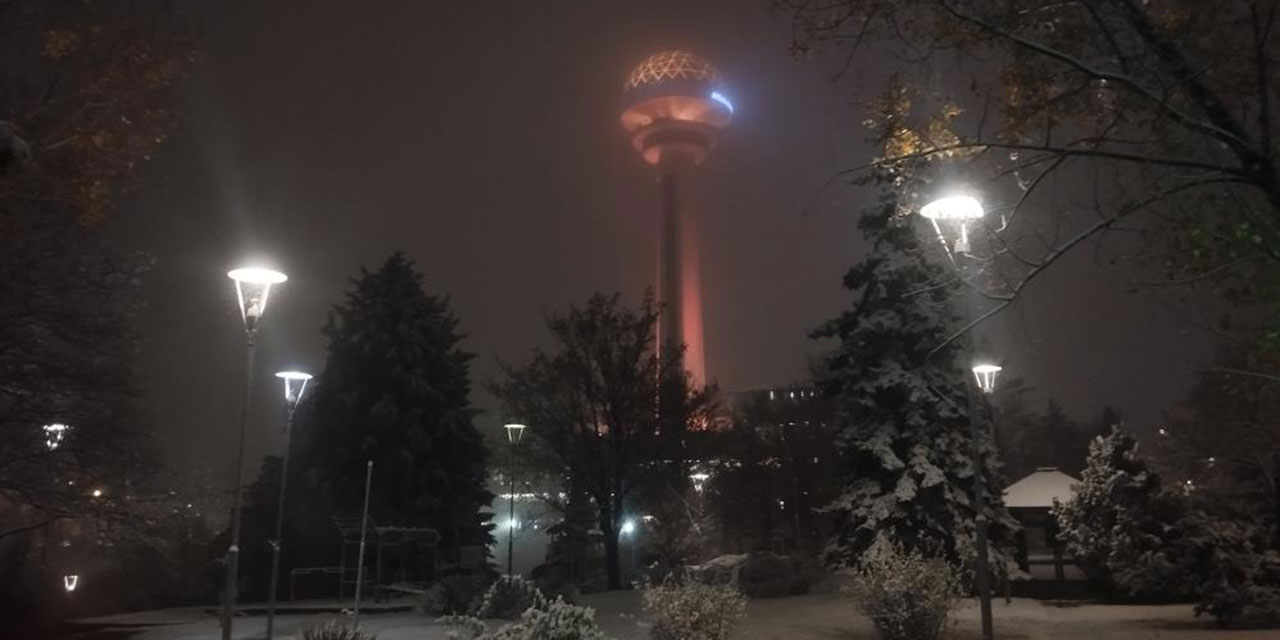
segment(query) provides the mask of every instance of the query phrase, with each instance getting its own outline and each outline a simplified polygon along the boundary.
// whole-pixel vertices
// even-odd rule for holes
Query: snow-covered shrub
[[[424,595],[422,609],[427,615],[436,616],[468,614],[480,606],[483,596],[491,578],[485,575],[457,575],[444,577],[431,586]]]
[[[937,640],[945,633],[960,595],[959,580],[955,569],[943,560],[926,556],[918,551],[906,551],[898,544],[878,537],[864,555],[856,573],[856,583],[850,588],[863,610],[871,619],[884,640]]]
[[[593,609],[569,604],[558,598],[553,601],[543,600],[525,610],[517,621],[505,625],[494,631],[489,631],[485,623],[476,618],[455,616],[441,619],[441,622],[457,627],[446,634],[450,640],[608,640],[595,622]]]
[[[643,596],[643,608],[653,621],[649,636],[654,640],[726,640],[732,630],[746,615],[746,598],[732,586],[704,584],[690,580],[679,581],[669,580],[662,585],[646,587]]]
[[[322,624],[312,626],[303,630],[301,635],[303,640],[374,640],[375,636],[368,633],[335,621],[329,621]]]
[[[519,617],[528,609],[544,603],[545,599],[533,582],[518,576],[502,576],[487,589],[479,606],[474,613],[476,617],[484,619],[514,619]]]
[[[1280,618],[1280,553],[1271,547],[1272,529],[1251,519],[1207,515],[1203,510],[1194,510],[1178,523],[1185,535],[1168,553],[1172,562],[1176,562],[1184,580],[1192,586],[1198,601],[1195,610],[1197,616],[1206,613],[1215,617],[1222,625],[1227,626],[1247,615]]]

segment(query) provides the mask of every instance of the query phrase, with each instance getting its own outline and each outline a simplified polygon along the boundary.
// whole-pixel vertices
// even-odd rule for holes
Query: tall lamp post
[[[272,286],[286,281],[288,276],[277,271],[261,268],[240,268],[228,272],[228,277],[234,281],[245,333],[246,363],[244,398],[241,415],[236,470],[236,486],[231,517],[231,533],[227,555],[221,630],[223,640],[231,640],[237,593],[239,550],[245,445],[252,393],[252,384],[254,341],[256,330],[265,312]]]
[[[984,210],[979,200],[967,195],[952,195],[934,200],[921,208],[920,215],[930,221],[951,262],[959,272],[965,286],[969,286],[974,273],[975,262],[970,252],[969,225],[984,216]],[[972,454],[973,487],[975,510],[976,547],[975,580],[980,602],[982,636],[984,640],[992,640],[993,634],[988,549],[988,524],[985,512],[986,496],[982,460],[981,431],[976,416],[976,400],[973,388],[966,385]],[[975,315],[976,301],[970,292],[965,305],[966,316],[971,323]],[[957,234],[953,244],[947,242],[944,226],[956,228]],[[980,384],[984,379],[984,373],[979,373],[975,366],[974,372]],[[993,386],[995,372],[989,372],[989,380]]]
[[[515,450],[521,439],[527,425],[516,423],[505,424],[510,449],[508,474],[509,478],[509,516],[507,524],[508,532],[508,545],[507,576],[513,576],[513,562],[514,540],[516,525],[514,514],[516,484],[515,477]]]
[[[280,481],[274,538],[271,543],[272,559],[266,635],[267,640],[272,640],[281,551],[285,501],[291,445],[291,437],[295,412],[307,385],[312,376],[306,373],[297,371],[283,371],[275,374],[283,383],[287,411],[286,430],[286,444],[282,460]]]

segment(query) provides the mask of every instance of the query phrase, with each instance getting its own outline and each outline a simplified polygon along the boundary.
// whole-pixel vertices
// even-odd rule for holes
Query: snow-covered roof
[[[1052,507],[1054,499],[1064,502],[1074,496],[1073,485],[1080,481],[1052,467],[1041,467],[1034,472],[1008,486],[1004,491],[1003,498],[1005,506],[1011,508],[1044,507]]]

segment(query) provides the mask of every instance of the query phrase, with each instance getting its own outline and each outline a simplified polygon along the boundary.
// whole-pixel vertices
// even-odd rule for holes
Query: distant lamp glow
[[[239,268],[228,272],[227,276],[235,282],[238,300],[246,330],[252,332],[256,327],[258,321],[265,312],[272,285],[283,283],[287,280],[287,276],[280,272],[263,268]]]
[[[513,518],[508,520],[506,524],[506,528],[513,531],[520,528],[520,524],[519,520]]]
[[[634,520],[626,520],[622,525],[619,532],[623,535],[629,535],[633,533],[636,528],[636,524]]]
[[[313,377],[312,375],[304,372],[296,371],[282,371],[276,373],[275,376],[284,382],[284,389],[285,399],[290,412],[298,405],[305,390],[307,384]]]
[[[970,221],[983,217],[984,210],[980,202],[971,196],[955,195],[937,199],[927,204],[920,209],[920,215],[930,220],[940,240],[947,245],[938,221],[954,221],[959,223],[959,235],[954,244],[955,253],[965,254],[969,253],[969,243],[967,228]]]
[[[992,364],[984,363],[973,366],[972,370],[978,385],[982,392],[988,394],[994,391],[997,374],[1002,371],[1002,367]]]
[[[103,495],[103,491],[100,489],[94,489],[92,492],[92,496],[95,498],[99,498]]]
[[[731,102],[721,93],[717,91],[712,91],[708,97],[724,106],[731,114],[734,113],[734,108]]]
[[[703,491],[705,483],[710,477],[708,473],[698,472],[690,475],[691,480],[693,481],[695,490],[699,492]]]
[[[524,431],[527,425],[515,423],[511,423],[505,425],[509,443],[514,444],[518,444],[520,441]]]
[[[63,575],[64,589],[69,593],[75,591],[78,585],[79,576],[75,574]]]
[[[56,450],[62,443],[69,428],[67,425],[58,423],[43,425],[42,429],[44,433],[46,446],[49,451]]]

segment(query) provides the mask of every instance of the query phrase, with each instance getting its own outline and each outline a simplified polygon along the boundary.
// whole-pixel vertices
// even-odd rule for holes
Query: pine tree
[[[871,245],[869,255],[846,274],[843,285],[858,296],[853,308],[815,331],[815,337],[837,339],[840,345],[828,356],[820,383],[837,398],[839,409],[837,444],[843,455],[844,492],[825,508],[838,522],[838,530],[828,546],[828,560],[836,564],[853,565],[878,535],[886,535],[909,549],[920,549],[959,562],[973,557],[975,540],[972,455],[965,400],[967,373],[958,365],[962,344],[946,340],[958,325],[944,286],[929,286],[945,280],[943,268],[924,262],[918,234],[890,191],[886,188],[882,199],[863,213],[858,225]],[[1003,482],[993,444],[985,443],[982,463],[987,489],[986,511],[992,545],[997,546],[1016,525],[998,499]],[[880,174],[875,185],[881,187],[893,176]],[[1003,558],[996,552],[992,566],[1000,566]]]
[[[1113,426],[1109,436],[1096,438],[1090,446],[1087,464],[1073,498],[1064,504],[1056,505],[1054,512],[1068,550],[1098,590],[1114,595],[1118,586],[1134,596],[1175,595],[1182,580],[1170,580],[1175,568],[1163,553],[1177,535],[1173,525],[1181,511],[1175,498],[1163,490],[1161,480],[1140,455],[1137,440],[1118,426]]]
[[[460,349],[461,333],[446,300],[424,293],[421,276],[405,256],[396,252],[377,271],[362,270],[345,302],[335,307],[323,332],[330,342],[325,368],[299,410],[296,429],[299,486],[323,499],[334,513],[358,514],[363,500],[366,460],[374,461],[370,515],[378,524],[429,527],[439,530],[442,548],[492,543],[490,516],[482,512],[494,498],[487,488],[486,464],[490,454],[472,420],[474,411],[469,402],[469,363],[473,356]]]

